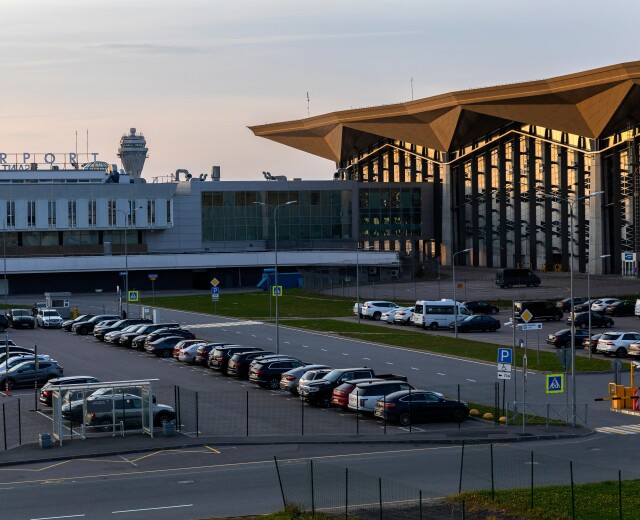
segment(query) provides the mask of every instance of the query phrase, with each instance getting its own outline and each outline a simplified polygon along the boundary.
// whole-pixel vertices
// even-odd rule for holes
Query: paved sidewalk
[[[64,440],[62,447],[55,444],[48,448],[41,448],[38,443],[26,444],[0,453],[0,466],[8,466],[83,458],[94,458],[119,454],[149,452],[167,449],[176,449],[206,445],[223,446],[252,445],[313,444],[378,444],[447,444],[538,441],[581,437],[593,434],[593,430],[586,428],[526,426],[523,434],[522,426],[485,425],[481,420],[477,427],[460,429],[454,427],[449,429],[430,432],[415,432],[399,435],[314,435],[292,436],[238,437],[197,437],[187,436],[177,433],[173,436],[165,436],[161,434],[153,438],[139,434],[133,434],[125,436],[110,436],[81,440],[82,439]]]

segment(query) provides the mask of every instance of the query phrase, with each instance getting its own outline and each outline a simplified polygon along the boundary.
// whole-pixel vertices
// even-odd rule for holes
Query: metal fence
[[[346,518],[356,518],[360,520],[414,519],[455,520],[464,518],[463,502],[455,499],[451,501],[430,498],[419,489],[402,483],[332,464],[310,460],[281,462],[275,459],[280,488],[285,506],[296,506],[313,514],[324,513]]]
[[[559,517],[586,518],[586,508],[595,501],[600,503],[607,512],[607,518],[637,518],[639,513],[630,506],[631,494],[625,491],[625,482],[639,479],[640,472],[634,472],[553,457],[498,444],[480,445],[462,445],[458,492],[484,492],[498,504],[504,490],[518,490],[509,496],[510,506],[532,510],[553,507]],[[590,484],[607,483],[598,487],[598,496]]]

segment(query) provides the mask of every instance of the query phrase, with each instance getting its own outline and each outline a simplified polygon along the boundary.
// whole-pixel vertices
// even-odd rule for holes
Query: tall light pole
[[[574,207],[575,203],[585,200],[604,193],[604,191],[598,191],[572,200],[553,194],[544,194],[545,197],[566,203],[569,207],[569,214],[570,264],[570,308],[571,316],[574,317],[574,269],[573,265],[574,249],[573,227],[574,211]],[[572,392],[572,427],[576,428],[576,360],[575,337],[575,322],[573,321],[570,329],[571,351],[571,370]]]
[[[589,359],[592,359],[591,339],[592,329],[592,318],[590,291],[590,269],[588,265],[587,270],[587,301],[589,306],[588,311],[588,330],[589,344],[588,355]],[[607,258],[611,256],[609,253],[605,255],[601,255],[593,259],[594,260],[602,259]],[[574,319],[575,321],[575,316],[572,315],[572,323]],[[591,260],[586,263],[589,264]]]
[[[359,264],[359,255],[360,245],[358,240],[356,251],[356,295],[357,303],[356,301],[357,309],[357,315],[358,323],[360,323],[361,315],[360,298],[360,294],[359,287],[360,289],[359,276],[359,271],[360,273]],[[373,247],[371,246],[363,248],[363,250],[369,250]]]
[[[276,331],[276,353],[279,354],[279,314],[278,309],[279,291],[280,291],[278,283],[278,252],[277,245],[278,227],[277,214],[280,207],[296,204],[298,200],[293,200],[285,203],[273,206],[262,202],[254,202],[254,204],[264,206],[268,208],[273,207],[274,211],[274,285],[274,289],[272,289],[275,293],[275,309]]]
[[[124,246],[125,262],[125,287],[126,309],[126,314],[129,318],[129,294],[128,290],[129,286],[128,258],[128,231],[130,223],[131,216],[135,214],[136,211],[142,209],[142,206],[135,208],[128,212],[118,209],[114,210],[123,214],[125,218]]]
[[[453,291],[454,312],[455,314],[454,319],[454,323],[455,337],[457,340],[458,336],[458,306],[456,300],[456,287],[455,264],[455,257],[460,254],[463,254],[471,251],[471,248],[468,248],[461,251],[455,252],[452,256],[452,269]]]

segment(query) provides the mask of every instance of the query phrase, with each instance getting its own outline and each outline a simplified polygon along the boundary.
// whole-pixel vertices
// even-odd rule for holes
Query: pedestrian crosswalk
[[[623,425],[604,427],[600,427],[594,429],[601,433],[609,434],[630,435],[636,434],[640,434],[640,424],[635,424],[631,425]]]
[[[237,326],[258,325],[262,323],[258,321],[252,321],[249,320],[245,321],[234,321],[214,323],[194,324],[188,324],[184,326],[189,329],[208,328],[213,328],[230,327]]]

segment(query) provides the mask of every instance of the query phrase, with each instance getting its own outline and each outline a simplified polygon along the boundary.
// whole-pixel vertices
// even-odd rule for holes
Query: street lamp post
[[[128,258],[128,231],[130,223],[130,217],[138,210],[142,209],[142,207],[137,207],[128,213],[123,210],[115,209],[115,211],[123,214],[125,218],[124,246],[125,262],[125,290],[126,312],[127,317],[129,317],[129,294],[128,290],[129,286]]]
[[[466,253],[472,250],[468,248],[457,252],[452,255],[452,269],[453,291],[454,312],[455,314],[454,319],[454,323],[455,337],[457,340],[458,336],[458,306],[456,300],[456,287],[455,264],[455,257],[460,254]]]
[[[572,200],[553,194],[544,194],[544,197],[567,203],[569,207],[569,219],[570,259],[570,308],[571,316],[574,317],[574,263],[573,259],[574,255],[573,225],[574,213],[574,205],[578,202],[604,193],[604,191],[598,191]],[[573,320],[570,330],[571,352],[571,371],[572,393],[572,427],[576,428],[576,365],[575,332],[575,323]]]
[[[591,303],[590,292],[590,269],[588,266],[587,271],[587,301],[589,306],[588,311],[588,330],[589,344],[588,355],[589,359],[592,359],[591,339],[592,329]],[[607,258],[611,256],[609,253],[605,255],[601,255],[593,259],[594,260],[602,259]],[[575,316],[572,316],[572,322],[575,318]],[[586,263],[589,264],[591,260]]]
[[[361,317],[360,296],[360,290],[359,275],[360,271],[359,266],[359,255],[360,245],[358,241],[356,251],[356,297],[357,313],[358,325],[360,322]],[[371,246],[363,248],[365,250],[369,250],[373,247]]]
[[[279,317],[278,304],[279,296],[278,273],[278,251],[277,246],[278,224],[277,218],[278,210],[281,207],[296,204],[298,200],[293,200],[285,203],[272,206],[262,202],[254,202],[254,204],[264,206],[268,208],[274,207],[274,279],[275,301],[276,338],[276,353],[279,354]]]

